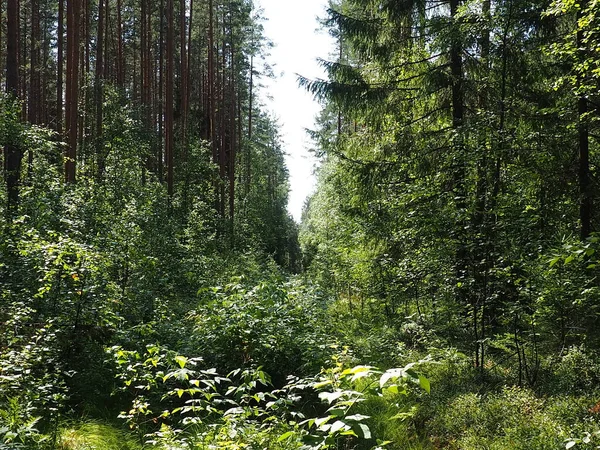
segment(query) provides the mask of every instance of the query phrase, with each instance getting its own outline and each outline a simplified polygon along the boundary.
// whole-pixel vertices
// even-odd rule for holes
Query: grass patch
[[[110,425],[92,421],[78,423],[72,426],[62,428],[59,433],[58,441],[57,450],[140,450],[143,448],[132,435],[120,429]]]

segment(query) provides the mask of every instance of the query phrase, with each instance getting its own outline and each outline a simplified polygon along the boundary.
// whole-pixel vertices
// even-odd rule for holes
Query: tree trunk
[[[66,89],[68,97],[67,100],[67,135],[68,139],[65,164],[65,181],[69,183],[75,182],[76,164],[78,133],[78,104],[79,70],[80,24],[81,0],[67,0],[67,72]]]
[[[96,127],[96,143],[97,177],[98,181],[102,180],[104,174],[105,164],[103,134],[103,80],[104,62],[103,57],[104,35],[104,9],[103,0],[98,0],[98,21],[97,34],[96,55],[95,78]]]
[[[578,84],[580,89],[578,101],[578,125],[579,169],[578,174],[580,201],[580,236],[583,241],[589,236],[592,230],[591,222],[592,212],[591,176],[590,172],[589,151],[589,132],[587,123],[588,103],[585,93],[580,91],[586,88],[582,86],[584,81],[579,75]],[[585,61],[588,53],[586,48],[583,31],[579,28],[577,32],[577,47],[579,50],[579,58],[581,62]],[[578,24],[581,18],[582,12],[587,6],[586,1],[582,1],[577,14]]]
[[[2,84],[4,77],[4,69],[6,66],[4,62],[4,49],[6,45],[3,41],[4,38],[3,33],[3,28],[4,27],[0,26],[0,85]],[[3,0],[0,0],[0,24],[4,23],[3,20],[3,9],[4,7]]]
[[[29,70],[28,118],[29,123],[37,125],[40,121],[40,93],[41,89],[40,82],[40,43],[41,39],[40,30],[40,9],[39,0],[31,0],[30,6],[31,8],[31,22]],[[28,153],[27,178],[31,179],[33,168],[33,151],[29,148]]]
[[[58,13],[57,36],[57,75],[56,98],[56,131],[61,135],[63,131],[63,81],[64,59],[64,0],[58,0]]]
[[[174,0],[167,0],[167,26],[166,49],[166,81],[165,104],[165,156],[167,168],[167,190],[170,199],[173,194],[173,174],[174,148],[173,97],[174,65],[174,10]]]
[[[19,13],[18,0],[7,0],[7,47],[6,60],[7,64],[6,75],[6,91],[12,98],[17,99],[19,90],[19,73],[18,69],[19,61],[19,51],[18,47],[19,39]],[[17,209],[19,197],[19,191],[20,171],[22,154],[16,143],[12,143],[4,147],[4,175],[7,188],[7,213],[9,217],[13,216]]]
[[[181,97],[182,122],[181,129],[181,140],[185,155],[187,143],[186,141],[187,125],[187,113],[188,107],[187,102],[188,98],[187,89],[188,91],[187,66],[186,33],[186,19],[185,15],[186,11],[186,4],[185,0],[180,0],[180,47],[181,65],[180,69]]]
[[[117,16],[117,85],[122,88],[124,86],[125,76],[125,63],[123,47],[123,38],[122,15],[122,0],[117,0],[117,10],[116,8]]]
[[[165,11],[164,4],[164,0],[161,0],[160,5],[160,21],[159,44],[159,58],[158,103],[158,113],[157,117],[158,123],[158,140],[157,151],[158,173],[158,177],[161,182],[163,181],[163,147],[164,123],[163,119],[164,105],[164,99],[163,95],[164,91],[164,17]]]

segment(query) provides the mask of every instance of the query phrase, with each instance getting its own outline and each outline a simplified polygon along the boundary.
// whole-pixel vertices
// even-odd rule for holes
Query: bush
[[[202,304],[191,315],[196,324],[193,338],[198,348],[197,352],[212,366],[225,373],[238,367],[261,366],[273,377],[275,386],[282,384],[287,375],[313,373],[319,370],[329,354],[329,347],[333,342],[324,330],[318,300],[305,291],[298,291],[280,281],[268,280],[253,286],[244,278],[238,277],[225,286],[204,291]]]
[[[583,345],[570,347],[560,358],[549,361],[549,365],[552,372],[552,377],[550,385],[554,392],[566,394],[580,394],[589,393],[600,386],[600,360],[595,352],[589,351]]]
[[[563,449],[570,432],[570,426],[556,414],[556,410],[548,407],[549,401],[538,397],[530,390],[514,387],[506,387],[501,392],[484,396],[473,393],[459,395],[436,415],[431,424],[431,428],[436,438],[452,449],[471,450],[489,450],[511,449],[534,450]]]

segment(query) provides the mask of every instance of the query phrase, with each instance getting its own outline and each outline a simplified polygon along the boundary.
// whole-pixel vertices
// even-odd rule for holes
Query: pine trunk
[[[6,60],[7,64],[6,77],[6,92],[15,99],[18,99],[19,87],[19,73],[18,69],[19,61],[19,13],[18,0],[7,0],[7,47]],[[20,171],[22,155],[21,151],[15,144],[17,143],[13,143],[5,146],[4,151],[4,175],[7,188],[7,213],[9,217],[13,216],[17,209],[19,197],[19,191]]]

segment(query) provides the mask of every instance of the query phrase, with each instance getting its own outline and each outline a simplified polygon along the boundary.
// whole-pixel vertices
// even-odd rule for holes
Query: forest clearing
[[[0,193],[0,449],[121,450],[161,449],[352,450],[531,450],[600,448],[600,188],[598,177],[600,125],[600,9],[594,0],[330,0],[319,25],[336,43],[330,59],[320,61],[326,78],[298,77],[298,85],[318,101],[322,110],[309,134],[318,163],[316,191],[306,200],[300,223],[287,212],[291,178],[280,123],[266,105],[265,81],[276,77],[264,25],[268,12],[250,0],[0,0],[0,140],[4,177]]]

